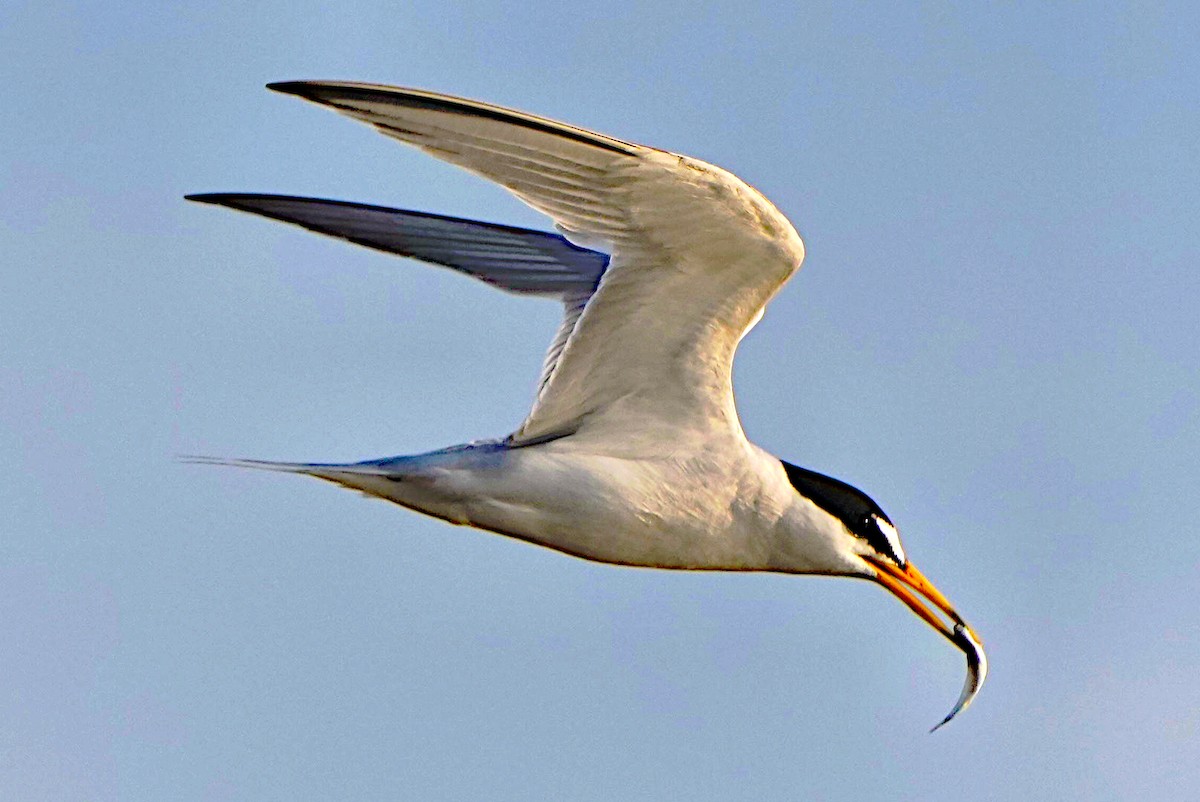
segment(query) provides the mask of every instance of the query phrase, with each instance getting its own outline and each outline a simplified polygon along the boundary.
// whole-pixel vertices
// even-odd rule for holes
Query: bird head
[[[919,617],[964,652],[967,660],[967,678],[957,703],[952,710],[933,730],[940,728],[968,706],[980,689],[987,674],[987,661],[981,643],[971,628],[946,598],[908,559],[895,526],[881,508],[863,492],[842,481],[784,462],[783,467],[795,491],[817,508],[822,529],[840,567],[830,572],[867,579],[879,584],[907,606]]]

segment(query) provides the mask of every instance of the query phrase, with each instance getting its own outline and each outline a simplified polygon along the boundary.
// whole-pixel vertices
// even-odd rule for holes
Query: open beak
[[[868,556],[866,560],[877,570],[874,580],[907,605],[910,609],[965,653],[967,661],[967,677],[959,699],[951,711],[931,732],[947,723],[970,704],[986,679],[988,664],[981,643],[975,634],[940,591],[910,562],[902,568],[883,560]],[[926,600],[947,617],[952,624],[940,617],[926,604]]]

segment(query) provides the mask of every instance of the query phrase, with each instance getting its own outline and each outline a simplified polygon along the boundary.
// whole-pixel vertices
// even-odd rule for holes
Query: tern
[[[804,245],[794,226],[761,193],[722,168],[688,156],[641,145],[509,108],[423,90],[337,81],[290,81],[267,87],[327,106],[400,141],[497,183],[553,220],[557,234],[378,206],[293,196],[229,193],[190,195],[188,199],[258,214],[390,253],[457,270],[507,292],[557,299],[566,311],[545,359],[532,410],[512,434],[425,453],[345,464],[194,458],[201,461],[314,476],[458,525],[472,526],[598,562],[665,569],[820,574],[866,579],[883,586],[966,655],[968,673],[960,698],[935,730],[968,706],[984,682],[988,666],[980,640],[937,588],[909,561],[894,523],[871,497],[845,482],[783,461],[747,440],[735,407],[731,376],[735,348],[804,259]]]

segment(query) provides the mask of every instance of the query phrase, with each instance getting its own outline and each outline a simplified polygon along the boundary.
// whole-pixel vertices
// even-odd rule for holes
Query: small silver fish
[[[953,708],[947,716],[929,731],[932,733],[950,721],[959,713],[968,707],[981,688],[987,675],[988,663],[981,644],[963,623],[956,623],[954,627],[954,635],[958,645],[963,649],[967,659],[967,676],[960,696]]]

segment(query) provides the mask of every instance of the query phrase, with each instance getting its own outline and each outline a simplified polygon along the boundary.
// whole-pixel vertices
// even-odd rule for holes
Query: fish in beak
[[[879,558],[867,557],[868,562],[877,570],[873,580],[885,588],[909,607],[912,611],[949,640],[966,655],[967,675],[960,697],[949,714],[930,731],[935,731],[968,707],[981,688],[987,674],[988,666],[986,657],[979,639],[946,598],[911,562],[901,567]],[[930,604],[950,619],[950,624],[932,610]]]

